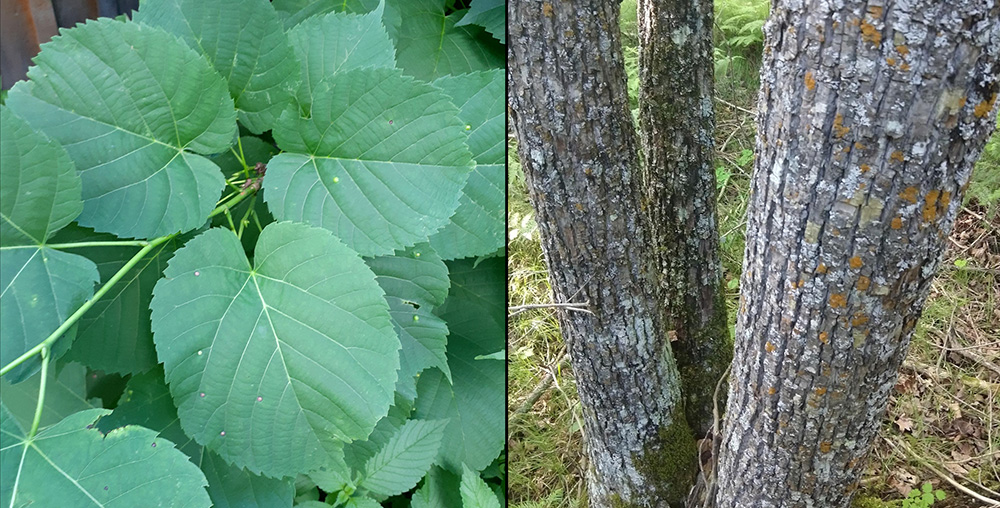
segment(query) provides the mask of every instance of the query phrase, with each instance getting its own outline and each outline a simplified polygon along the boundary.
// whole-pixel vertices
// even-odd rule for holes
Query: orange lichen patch
[[[842,151],[846,153],[851,151],[851,145],[847,145],[843,147]]]
[[[889,57],[886,61],[889,66],[895,66],[896,62],[895,58]]]
[[[898,229],[902,228],[902,221],[901,217],[897,216],[891,220],[891,228],[899,230]]]
[[[815,89],[816,83],[815,79],[814,79],[812,71],[807,71],[804,78],[805,85],[807,90],[811,90]]]
[[[817,267],[816,269],[816,273],[823,274],[827,273],[828,269],[824,263],[820,263]]]
[[[868,322],[869,318],[861,314],[856,314],[854,318],[852,319],[851,324],[856,327],[861,326]]]
[[[854,269],[857,269],[863,266],[863,262],[861,258],[859,256],[855,256],[849,259],[849,266]]]
[[[775,351],[776,347],[770,342],[768,341],[765,346],[765,350],[768,352],[772,352]]]
[[[910,66],[909,64],[904,62],[904,63],[901,64],[899,68],[903,71],[908,71],[910,70]]]
[[[819,335],[819,340],[824,344],[828,343],[828,339],[829,335],[828,332],[821,332]]]
[[[892,153],[890,157],[890,158],[897,161],[901,163],[904,162],[904,156],[902,152],[898,150],[897,150],[893,152]]]
[[[925,197],[925,203],[922,214],[925,221],[929,222],[935,220],[937,216],[937,203],[940,192],[937,190],[931,190]]]
[[[903,192],[899,194],[899,197],[913,204],[917,203],[917,193],[918,191],[916,187],[911,186],[906,188]]]
[[[768,390],[768,394],[770,395],[774,395],[776,393],[776,389],[774,387],[770,387]]]
[[[578,211],[583,211],[584,209],[583,205],[580,203],[576,203],[575,206]]]
[[[860,26],[861,26],[862,39],[867,42],[877,45],[881,44],[882,34],[871,24],[861,20]]]
[[[542,7],[543,11],[543,15],[547,17],[552,17],[553,13],[553,7],[550,3],[546,2],[544,2]]]
[[[843,126],[843,114],[837,114],[834,122],[833,127],[836,137],[841,138],[849,132],[850,128]]]
[[[820,446],[820,451],[825,454],[825,453],[829,453],[831,451],[832,443],[830,442],[822,442]]]
[[[847,300],[846,296],[841,293],[836,293],[831,295],[829,300],[831,308],[841,308],[846,306]]]
[[[897,52],[901,55],[905,56],[909,54],[909,49],[904,45],[896,45],[895,48]]]
[[[860,276],[856,286],[859,291],[866,291],[870,286],[870,278],[864,276]]]
[[[881,18],[883,13],[883,6],[868,6],[868,11],[873,18]]]
[[[859,150],[862,150],[866,148],[863,144],[859,142],[855,142],[854,147]]]
[[[593,172],[592,168],[587,167],[584,171],[586,175],[590,176],[594,173]]]
[[[861,164],[860,167],[862,173],[866,173],[866,172],[870,171],[871,167],[867,164]]]
[[[571,29],[569,29],[564,31],[564,37],[567,38],[571,38],[575,35],[575,31]]]
[[[825,394],[827,392],[827,388],[823,387],[815,389],[815,393],[817,396],[821,396]]]
[[[974,115],[978,118],[982,118],[988,115],[996,101],[999,94],[994,93],[991,98],[987,101],[983,101],[976,105],[974,109]]]

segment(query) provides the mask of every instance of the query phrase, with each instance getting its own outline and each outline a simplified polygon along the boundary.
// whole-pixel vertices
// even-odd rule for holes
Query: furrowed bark
[[[778,0],[767,25],[758,121],[757,156],[750,208],[740,306],[716,501],[718,507],[848,507],[868,450],[880,426],[892,388],[958,210],[972,167],[994,126],[1000,69],[1000,5],[993,1],[973,0],[822,1]]]
[[[583,413],[586,446],[590,463],[587,480],[590,505],[596,507],[623,506],[660,507],[679,502],[687,492],[697,467],[694,439],[683,415],[677,372],[658,305],[649,235],[638,205],[641,194],[634,125],[629,111],[618,24],[619,4],[616,0],[546,1],[512,1],[509,6],[508,73],[510,113],[539,229],[555,302],[588,301],[593,314],[560,310],[559,319],[576,377]]]
[[[651,246],[657,253],[668,327],[677,333],[672,347],[682,381],[682,393],[688,422],[698,437],[705,437],[713,426],[713,388],[732,361],[732,348],[727,320],[720,260],[716,205],[716,182],[714,170],[713,53],[713,5],[711,0],[639,0],[638,8],[640,89],[639,94],[639,117],[644,158],[643,179],[646,191],[644,205],[652,223]]]

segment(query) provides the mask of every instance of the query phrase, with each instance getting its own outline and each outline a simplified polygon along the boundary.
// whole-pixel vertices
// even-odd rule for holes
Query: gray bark
[[[718,507],[848,507],[867,452],[879,428],[895,380],[957,212],[974,163],[993,128],[1000,70],[1000,4],[984,0],[912,0],[866,1],[779,0],[767,25],[758,121],[757,158],[753,183],[735,350],[719,469]]]
[[[644,164],[645,207],[653,225],[650,245],[657,252],[669,328],[677,334],[672,346],[682,381],[682,395],[689,424],[698,437],[704,437],[712,429],[714,412],[713,395],[716,384],[730,364],[732,353],[723,286],[716,212],[716,182],[714,168],[714,113],[712,100],[714,76],[712,33],[713,25],[713,5],[711,0],[639,0],[638,5],[640,91],[639,116]]]
[[[521,0],[509,3],[508,74],[510,114],[518,142],[518,150],[536,215],[555,302],[588,302],[592,314],[561,310],[559,316],[562,333],[568,345],[583,410],[585,444],[590,462],[587,481],[590,506],[667,506],[667,500],[679,501],[685,495],[696,466],[694,441],[681,410],[678,374],[658,304],[652,253],[648,248],[649,236],[639,206],[641,191],[634,125],[629,111],[618,24],[619,4],[616,0],[544,1]],[[682,486],[675,479],[686,478]]]

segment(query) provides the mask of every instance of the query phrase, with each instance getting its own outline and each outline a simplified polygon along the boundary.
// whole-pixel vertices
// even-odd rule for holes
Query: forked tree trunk
[[[679,501],[686,494],[696,468],[694,439],[683,415],[677,369],[673,360],[658,301],[650,239],[639,206],[641,191],[634,126],[628,104],[618,24],[620,3],[616,0],[546,1],[512,1],[509,6],[508,73],[510,114],[518,140],[518,150],[536,217],[556,302],[588,302],[591,313],[560,312],[560,326],[571,356],[583,410],[585,444],[590,462],[588,469],[588,495],[591,506],[666,506],[668,500]]]
[[[975,161],[994,126],[1000,67],[1000,4],[985,0],[795,1],[777,0],[767,26],[758,121],[757,156],[752,192],[733,369],[719,471],[718,507],[848,507],[923,305]]]
[[[638,7],[640,98],[639,117],[644,161],[645,207],[653,224],[650,247],[658,253],[660,279],[669,316],[667,326],[677,334],[672,346],[682,381],[682,395],[689,424],[700,438],[712,429],[714,413],[713,395],[717,383],[731,362],[732,352],[723,287],[716,213],[716,180],[714,171],[713,44],[713,0],[639,0]]]

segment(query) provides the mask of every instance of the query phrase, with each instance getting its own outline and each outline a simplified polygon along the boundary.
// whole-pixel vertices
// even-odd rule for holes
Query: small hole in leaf
[[[220,436],[225,436],[226,432],[225,434],[225,431],[221,431],[220,434]]]
[[[338,183],[339,181],[339,177],[335,177],[331,180],[335,183]]]
[[[389,120],[388,123],[390,125],[394,124],[393,123],[393,120]]]
[[[258,396],[257,399],[258,402],[261,402],[262,400],[262,396]]]
[[[156,443],[155,442],[151,444],[151,447],[155,448],[156,447]]]
[[[194,274],[195,277],[200,276],[200,272],[199,271],[195,271]]]
[[[465,128],[466,132],[467,131],[471,130],[471,125],[466,125]]]
[[[203,392],[201,392],[200,395],[200,397],[204,398],[206,394]]]
[[[106,491],[110,488],[108,486],[104,486],[104,490]]]
[[[419,316],[415,315],[413,317],[413,321],[415,322],[419,321]]]
[[[203,350],[199,350],[196,354],[200,356],[203,355]]]

